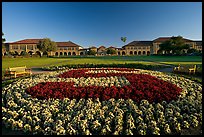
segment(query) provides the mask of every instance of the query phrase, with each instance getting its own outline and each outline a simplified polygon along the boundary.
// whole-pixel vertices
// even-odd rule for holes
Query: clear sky
[[[186,38],[194,40],[202,40],[202,2],[2,2],[2,29],[7,42],[12,42],[29,38],[43,38],[47,37],[55,41],[71,41],[84,47],[94,46],[98,47],[102,45],[107,47],[111,46],[120,47],[125,44],[119,39],[125,35],[127,38],[126,44],[134,40],[152,40],[162,36],[176,36],[180,35]]]

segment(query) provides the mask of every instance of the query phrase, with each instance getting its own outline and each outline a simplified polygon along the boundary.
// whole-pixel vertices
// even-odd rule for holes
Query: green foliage
[[[172,53],[174,54],[178,54],[178,55],[182,54],[184,49],[188,50],[190,47],[190,45],[186,44],[185,43],[185,42],[181,36],[173,37],[175,36],[171,37],[171,39],[164,42],[159,45],[160,47],[160,51],[165,51],[165,53],[170,54],[170,51],[174,52]]]
[[[13,56],[17,54],[14,52],[8,52],[10,53],[8,54]]]
[[[198,53],[199,51],[195,49],[188,49],[187,53]]]
[[[56,51],[57,50],[57,46],[55,42],[50,40],[49,38],[44,38],[43,40],[39,41],[38,45],[37,43],[37,49],[38,47],[40,51],[45,52]]]
[[[127,37],[121,37],[121,41],[123,41],[125,43],[127,39]]]
[[[6,40],[7,39],[3,38],[4,34],[2,31],[2,49],[6,47],[5,46],[4,44]]]
[[[9,67],[15,67],[27,65],[25,66],[29,68],[32,67],[40,67],[54,65],[52,64],[59,65],[79,64],[123,64],[127,64],[138,63],[148,65],[161,65],[163,64],[176,65],[180,64],[185,65],[190,64],[188,65],[195,64],[202,64],[202,57],[200,56],[88,56],[84,57],[77,56],[67,57],[45,58],[35,57],[33,56],[37,56],[37,54],[32,55],[32,58],[2,58],[2,71]]]
[[[112,54],[110,55],[116,54],[116,50],[112,49],[113,48],[108,48],[107,50],[107,54]]]
[[[38,54],[33,54],[32,57],[40,57],[40,55]]]
[[[66,69],[71,68],[104,68],[108,67],[119,68],[132,68],[145,69],[150,70],[155,69],[164,68],[167,66],[157,65],[149,65],[137,63],[133,63],[117,64],[96,64],[89,63],[85,64],[70,64],[58,66],[56,66],[42,67],[43,70],[53,71]]]
[[[90,50],[86,53],[89,55],[96,55],[96,51],[92,50]]]
[[[30,54],[25,51],[22,51],[21,54],[21,56],[28,57],[30,57]]]

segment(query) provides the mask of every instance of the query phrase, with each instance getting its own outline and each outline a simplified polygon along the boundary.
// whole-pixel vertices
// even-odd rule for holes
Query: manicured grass
[[[29,68],[32,67],[36,67],[34,66],[38,67],[39,65],[39,67],[48,65],[57,63],[65,61],[69,61],[69,59],[65,59],[59,58],[60,59],[50,58],[2,58],[2,70],[3,72],[6,68],[11,67],[25,66]]]
[[[202,62],[202,56],[85,56],[87,57],[81,56],[76,56],[74,57],[59,57],[62,58],[73,58],[71,59],[76,58],[74,59],[79,58],[96,59],[107,60],[126,60],[131,61],[129,60],[136,61],[151,61],[162,62],[160,61],[166,62],[170,61],[174,62],[176,61],[181,62],[185,61],[190,62]],[[56,58],[58,58],[57,56]]]
[[[6,70],[5,69],[9,67],[26,66],[29,68],[31,67],[35,67],[52,66],[57,65],[76,64],[83,64],[87,63],[92,64],[117,64],[134,63],[138,63],[150,65],[159,65],[160,63],[172,65],[185,64],[190,64],[188,65],[195,64],[202,64],[202,57],[200,56],[84,56],[77,56],[75,57],[60,57],[48,58],[44,57],[40,58],[2,58],[2,72]]]
[[[183,65],[202,65],[202,62],[190,62],[184,61],[186,62],[159,62],[161,63],[173,65],[176,65],[177,67],[178,64]]]

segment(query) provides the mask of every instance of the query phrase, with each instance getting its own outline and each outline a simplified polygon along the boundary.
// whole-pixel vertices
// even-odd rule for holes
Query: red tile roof
[[[104,46],[101,46],[97,49],[103,48],[107,48]]]
[[[9,44],[38,44],[40,40],[44,40],[42,39],[26,39],[22,40],[11,43]],[[70,41],[66,42],[56,42],[57,46],[62,47],[80,47],[80,46]]]
[[[10,43],[11,44],[35,44],[39,43],[40,40],[43,40],[41,39],[25,39],[23,40],[22,40]]]
[[[110,46],[111,47],[107,47],[109,48],[116,49],[116,47]]]
[[[172,38],[173,37],[160,37],[152,41],[155,42],[163,42],[168,40]],[[194,42],[191,40],[183,38],[184,41],[189,42]]]
[[[66,42],[56,42],[58,47],[82,47],[70,41]]]
[[[152,45],[152,41],[133,41],[131,42],[121,48],[125,48],[127,46],[151,46]]]

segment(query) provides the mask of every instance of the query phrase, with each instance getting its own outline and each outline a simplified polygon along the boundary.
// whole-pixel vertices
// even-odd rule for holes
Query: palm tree
[[[121,41],[125,42],[124,43],[124,45],[127,39],[126,37],[121,37]]]
[[[5,48],[4,43],[6,40],[7,39],[3,38],[4,34],[2,31],[2,49]]]

